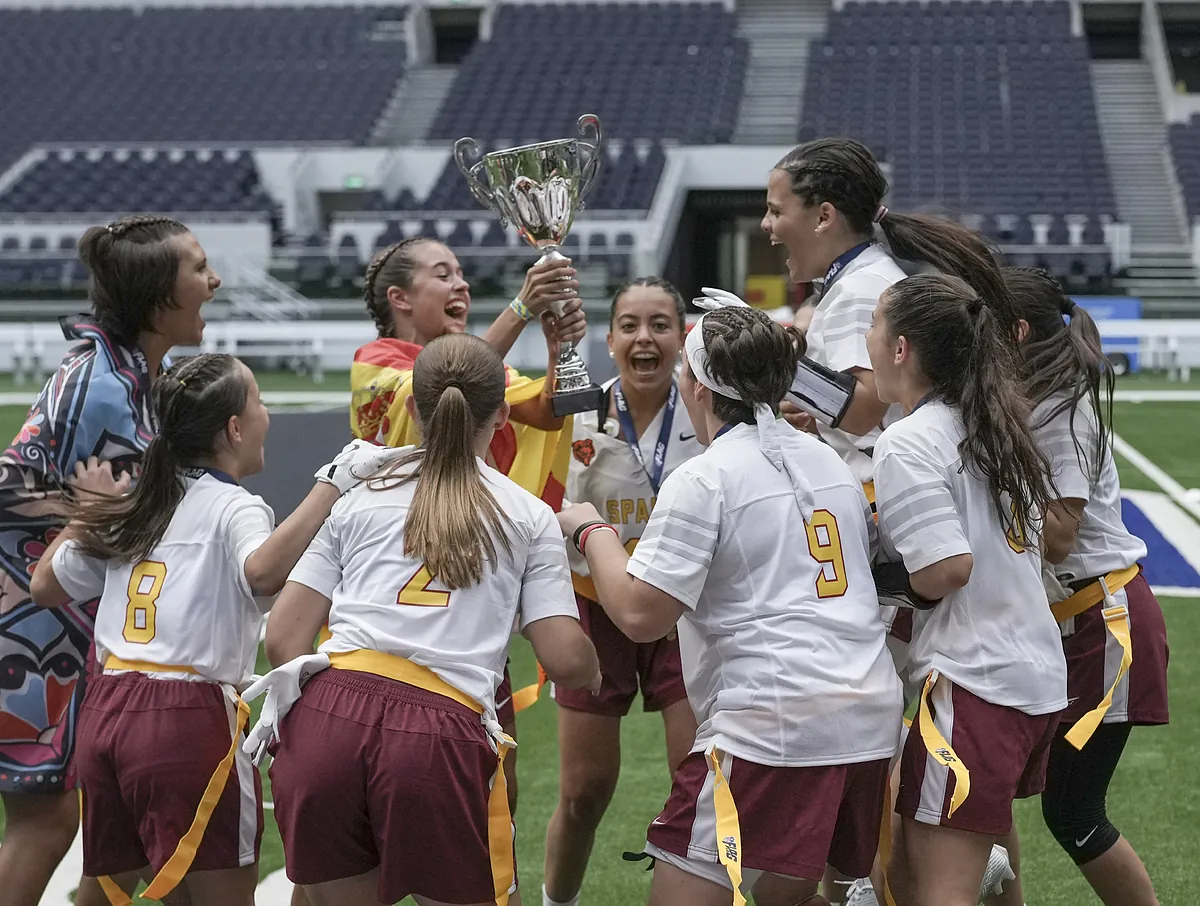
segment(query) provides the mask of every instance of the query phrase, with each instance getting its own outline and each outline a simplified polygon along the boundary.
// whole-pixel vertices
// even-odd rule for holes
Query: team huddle
[[[887,183],[867,148],[844,138],[800,145],[769,173],[763,229],[787,251],[790,280],[820,286],[808,328],[785,327],[728,293],[707,289],[689,330],[684,299],[666,280],[647,276],[620,287],[612,300],[607,341],[617,371],[595,413],[556,419],[550,403],[559,343],[578,341],[586,327],[569,260],[532,267],[519,296],[479,338],[465,332],[470,290],[452,250],[430,238],[381,249],[366,272],[365,299],[380,336],[355,355],[350,445],[315,473],[313,490],[283,523],[239,482],[263,469],[269,418],[251,370],[229,355],[205,354],[171,363],[166,350],[204,330],[198,309],[219,283],[187,229],[163,218],[129,218],[85,236],[95,310],[92,339],[69,354],[62,370],[143,371],[120,417],[140,427],[137,465],[84,455],[60,468],[66,527],[51,536],[28,586],[36,606],[95,615],[85,693],[69,706],[74,748],[60,791],[81,790],[85,879],[76,902],[124,904],[142,880],[164,904],[253,904],[263,823],[259,766],[269,759],[274,807],[296,904],[519,904],[524,893],[515,867],[517,716],[549,681],[559,718],[560,801],[546,831],[543,906],[577,906],[593,842],[620,772],[620,721],[637,697],[663,716],[673,788],[640,845],[654,866],[650,906],[878,904],[959,906],[1024,904],[1013,801],[1041,794],[1045,824],[1105,904],[1157,904],[1145,867],[1105,814],[1106,792],[1132,725],[1168,722],[1164,617],[1138,566],[1147,548],[1124,527],[1107,420],[1113,389],[1094,324],[1044,272],[1001,268],[981,237],[955,223],[883,207]],[[129,268],[114,265],[131,248],[166,247],[191,295],[175,291],[122,318]],[[546,379],[531,380],[504,366],[503,358],[530,320],[541,319],[549,363]],[[514,691],[506,667],[511,633],[526,636],[539,662],[539,684]],[[269,674],[253,676],[263,619]],[[262,698],[261,718],[250,728],[248,702]]]

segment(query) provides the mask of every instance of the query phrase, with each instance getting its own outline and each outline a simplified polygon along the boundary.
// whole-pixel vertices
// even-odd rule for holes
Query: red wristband
[[[608,530],[619,536],[619,534],[615,528],[609,524],[605,523],[600,523],[586,528],[581,535],[578,546],[580,553],[585,555],[585,546],[588,538],[595,530]]]

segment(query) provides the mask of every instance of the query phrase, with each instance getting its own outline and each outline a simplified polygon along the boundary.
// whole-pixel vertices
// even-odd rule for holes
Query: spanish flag
[[[365,345],[356,352],[351,369],[352,400],[350,417],[353,436],[389,446],[420,444],[419,430],[410,418],[405,403],[412,389],[412,368],[422,346],[391,338],[381,338]],[[510,421],[494,438],[490,447],[489,463],[558,511],[562,505],[570,456],[573,424],[568,416],[559,430],[549,432]],[[531,380],[506,367],[506,401],[513,406],[535,398],[542,393],[545,379]]]

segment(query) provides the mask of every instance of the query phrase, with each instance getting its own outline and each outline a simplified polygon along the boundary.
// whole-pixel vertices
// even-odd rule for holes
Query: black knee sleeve
[[[1105,806],[1107,789],[1128,736],[1129,724],[1100,725],[1081,752],[1066,742],[1061,730],[1052,747],[1042,799],[1042,810],[1045,824],[1058,843],[1077,865],[1086,864],[1107,852],[1120,839],[1120,832],[1108,819]]]

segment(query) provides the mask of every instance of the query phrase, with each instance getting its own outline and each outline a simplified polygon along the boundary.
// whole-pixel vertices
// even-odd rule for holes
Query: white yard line
[[[1147,457],[1114,432],[1112,439],[1113,449],[1132,464],[1165,493],[1182,509],[1200,522],[1200,506],[1188,499],[1186,489]]]

